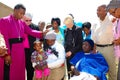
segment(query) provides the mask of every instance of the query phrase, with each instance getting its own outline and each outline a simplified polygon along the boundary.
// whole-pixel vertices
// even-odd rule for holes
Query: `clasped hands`
[[[80,75],[80,72],[73,66],[71,66],[72,75],[76,75],[76,76]]]
[[[42,66],[41,66],[37,64],[35,67],[35,69],[41,70],[45,70],[43,69],[48,68],[47,64]]]

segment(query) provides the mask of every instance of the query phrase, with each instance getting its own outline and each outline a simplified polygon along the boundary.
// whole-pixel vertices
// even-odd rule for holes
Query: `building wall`
[[[12,13],[13,13],[13,9],[4,4],[0,2],[0,18],[3,17],[7,16]]]

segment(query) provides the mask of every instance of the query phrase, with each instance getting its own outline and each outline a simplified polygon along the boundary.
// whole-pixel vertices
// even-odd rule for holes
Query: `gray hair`
[[[28,17],[32,19],[33,18],[32,14],[28,13],[26,13],[25,16]]]
[[[111,0],[109,4],[107,6],[107,10],[109,10],[111,8],[120,8],[120,0]]]

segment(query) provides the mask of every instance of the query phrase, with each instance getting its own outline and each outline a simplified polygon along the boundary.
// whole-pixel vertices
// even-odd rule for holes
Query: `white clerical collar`
[[[84,53],[85,55],[89,55],[91,53]]]
[[[69,30],[72,30],[72,28],[69,28]]]

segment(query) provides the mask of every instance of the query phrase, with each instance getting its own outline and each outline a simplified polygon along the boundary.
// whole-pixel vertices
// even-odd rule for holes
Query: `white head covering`
[[[50,31],[46,34],[45,39],[56,39],[56,33],[52,31]]]
[[[30,18],[31,20],[33,18],[32,14],[28,13],[26,13],[25,16]]]

